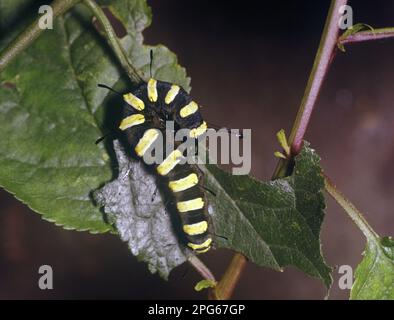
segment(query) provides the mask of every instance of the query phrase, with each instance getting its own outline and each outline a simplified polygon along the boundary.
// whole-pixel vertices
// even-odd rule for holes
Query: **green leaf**
[[[217,283],[217,282],[211,280],[207,280],[205,279],[200,281],[196,284],[194,289],[197,291],[201,291],[205,289],[212,288],[216,287]]]
[[[380,300],[394,300],[394,240],[390,237],[386,237],[377,241],[373,239],[368,240],[363,260],[362,261],[357,268],[355,274],[355,281],[351,291],[350,298],[356,300],[366,299],[369,300],[373,299]]]
[[[20,14],[24,13],[29,10],[31,6],[32,0],[2,0],[0,3],[0,35],[7,31],[8,27],[18,21]]]
[[[274,154],[275,157],[282,159],[287,159],[287,157],[282,153],[278,151],[275,151]]]
[[[291,153],[290,149],[284,129],[281,129],[276,135],[278,141],[280,145],[284,151],[286,156],[284,158],[290,157],[290,153]],[[278,157],[282,157],[276,152],[275,155]]]
[[[324,215],[325,203],[322,191],[324,185],[319,163],[320,158],[306,143],[301,152],[295,159],[295,166],[293,174],[289,177],[269,182],[260,182],[248,176],[233,176],[212,165],[207,165],[206,178],[208,188],[216,193],[216,197],[208,196],[212,207],[212,219],[217,237],[216,242],[218,246],[228,248],[242,253],[258,265],[280,270],[285,266],[294,266],[312,276],[321,279],[328,288],[331,283],[330,269],[325,263],[321,254],[320,241],[320,230]]]
[[[34,0],[0,0],[0,52],[6,44],[10,42],[14,38],[22,31],[25,26],[32,21],[32,16],[37,17],[38,9],[37,4],[34,4]]]
[[[101,6],[109,8],[112,14],[122,23],[126,30],[128,34],[140,44],[142,44],[143,40],[142,36],[142,31],[146,28],[151,24],[152,16],[151,8],[147,6],[145,0],[125,1],[100,0],[96,2]]]
[[[79,5],[69,13],[56,19],[53,30],[47,30],[0,75],[0,135],[4,138],[0,146],[0,185],[49,221],[68,229],[87,230],[94,232],[105,232],[113,229],[105,220],[102,212],[92,201],[92,192],[109,180],[113,174],[110,149],[94,143],[96,139],[116,126],[120,111],[120,100],[114,100],[109,91],[97,88],[97,83],[104,83],[110,86],[118,85],[126,89],[130,86],[106,42],[93,27],[91,14],[83,5]],[[125,25],[130,34],[124,37],[121,42],[135,67],[149,72],[149,50],[154,49],[153,76],[177,83],[189,90],[190,79],[186,77],[185,70],[178,65],[175,55],[163,46],[152,47],[142,45],[142,30],[151,22],[151,11],[143,0],[106,1]],[[1,8],[7,8],[14,18],[23,11],[17,7],[22,1],[1,2]],[[6,16],[0,14],[0,25],[4,28],[13,24]],[[36,1],[23,1],[34,12],[38,12]],[[1,34],[3,47],[10,40],[8,35]],[[128,8],[128,14],[119,15],[120,8]]]
[[[101,189],[95,193],[95,198],[99,204],[103,206],[105,212],[110,220],[115,222],[116,227],[122,240],[128,243],[132,253],[140,260],[147,263],[149,269],[153,274],[157,271],[165,280],[173,268],[183,263],[191,253],[187,248],[179,245],[178,237],[174,231],[173,225],[165,204],[166,200],[157,189],[155,176],[146,172],[143,162],[131,159],[116,140],[114,146],[119,168],[119,174],[117,179],[108,183]]]

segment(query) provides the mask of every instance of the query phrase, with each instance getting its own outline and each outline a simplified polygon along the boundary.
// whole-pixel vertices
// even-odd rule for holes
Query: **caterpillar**
[[[207,126],[200,113],[198,105],[183,88],[177,85],[151,78],[148,82],[142,82],[134,91],[122,95],[126,105],[123,109],[123,117],[118,128],[125,133],[129,147],[136,156],[141,159],[158,137],[164,121],[173,120],[177,127],[190,129],[189,134],[190,138],[198,138],[206,132]],[[187,241],[187,246],[197,253],[205,253],[212,247],[212,236],[210,231],[209,220],[206,213],[207,201],[203,187],[203,175],[195,166],[185,163],[179,163],[183,156],[183,152],[176,147],[160,164],[154,164],[154,171],[163,180],[168,192],[172,193],[175,203],[176,209],[179,215],[183,232]]]

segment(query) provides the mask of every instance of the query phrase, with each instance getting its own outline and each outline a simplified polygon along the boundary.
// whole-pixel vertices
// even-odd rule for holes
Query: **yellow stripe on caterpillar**
[[[183,191],[192,187],[198,184],[198,178],[197,174],[193,173],[192,173],[187,176],[178,180],[169,182],[169,188],[174,192],[178,192]]]
[[[198,104],[193,101],[191,101],[191,102],[182,108],[181,108],[180,112],[180,116],[183,118],[184,118],[195,113],[198,109]]]
[[[177,149],[173,151],[172,151],[162,163],[156,169],[159,174],[163,176],[167,175],[181,160],[183,156],[182,152]]]
[[[151,78],[152,79],[149,79],[147,86],[148,97],[151,102],[156,102],[158,98],[157,87],[157,82],[156,80]]]
[[[145,107],[144,103],[142,100],[131,93],[128,93],[123,95],[123,99],[131,106],[135,109],[139,111],[142,111]]]
[[[176,204],[177,206],[178,211],[182,213],[185,212],[191,211],[203,208],[204,206],[204,202],[202,198],[200,197],[201,198],[197,198],[190,200],[179,202]]]
[[[206,241],[201,244],[194,244],[189,242],[187,245],[194,250],[205,249],[206,247],[210,248],[209,247],[212,242],[212,239],[210,238],[209,237]]]
[[[142,137],[139,141],[135,148],[135,151],[138,156],[143,157],[143,156],[148,149],[155,141],[159,135],[159,130],[155,129],[150,129],[146,130]]]
[[[180,89],[180,87],[176,85],[172,85],[165,98],[165,103],[168,104],[169,104],[174,100]]]
[[[197,138],[206,132],[207,129],[207,125],[205,121],[203,121],[203,123],[198,127],[190,130],[189,135],[192,138]]]
[[[127,117],[122,120],[119,126],[120,131],[121,130],[124,130],[133,126],[141,124],[145,122],[145,118],[144,115],[140,114],[134,114],[132,115]]]
[[[188,225],[183,225],[183,231],[187,234],[191,236],[195,235],[199,235],[202,234],[207,231],[208,227],[208,225],[207,221],[202,221],[200,222]]]
[[[204,253],[210,250],[211,247],[209,245],[207,248],[203,249],[196,249],[195,252],[200,254],[203,253]]]

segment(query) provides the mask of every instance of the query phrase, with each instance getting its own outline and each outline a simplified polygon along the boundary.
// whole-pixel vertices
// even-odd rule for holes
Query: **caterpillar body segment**
[[[167,82],[151,79],[146,83],[142,83],[135,91],[124,94],[124,100],[130,107],[123,108],[123,116],[119,126],[126,136],[129,147],[134,155],[144,161],[144,156],[151,151],[155,143],[161,143],[165,146],[165,139],[160,137],[160,131],[165,138],[165,120],[173,120],[176,125],[175,130],[183,128],[190,129],[190,137],[197,138],[203,135],[207,129],[206,123],[203,119],[197,103],[193,101],[186,91],[179,86]],[[203,187],[203,174],[195,166],[181,161],[184,156],[183,152],[175,144],[175,149],[165,157],[161,163],[155,163],[150,166],[162,183],[166,191],[171,194],[178,213],[182,231],[186,240],[186,245],[196,253],[205,253],[212,247],[212,236],[211,227],[207,213],[207,203],[205,191]]]

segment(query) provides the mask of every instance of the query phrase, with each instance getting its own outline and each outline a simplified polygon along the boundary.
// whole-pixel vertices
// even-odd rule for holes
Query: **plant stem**
[[[313,110],[336,48],[337,44],[339,29],[339,21],[340,17],[339,8],[347,3],[347,0],[333,0],[330,7],[322,36],[305,92],[292,129],[289,140],[292,156],[298,154],[302,146],[302,142]],[[233,258],[223,277],[219,282],[216,288],[213,289],[210,296],[214,299],[229,299],[234,289],[247,262],[247,258],[240,253],[236,253]],[[272,179],[283,177],[287,171],[288,161],[284,159],[278,163]]]
[[[133,82],[138,83],[142,81],[142,78],[137,70],[133,66],[128,59],[122,47],[119,42],[117,37],[107,17],[99,5],[93,0],[83,0],[84,4],[89,8],[100,23],[103,28],[110,45],[123,68],[127,73],[129,77]]]
[[[378,29],[361,31],[352,35],[350,35],[344,39],[340,39],[339,43],[343,45],[350,44],[355,44],[357,43],[370,41],[384,39],[394,38],[394,28],[392,27],[390,28],[380,28]]]
[[[188,258],[189,263],[198,271],[203,278],[211,281],[216,282],[216,280],[214,276],[211,272],[202,261],[195,256],[192,256]]]
[[[233,257],[224,275],[217,285],[214,289],[210,291],[210,299],[215,300],[226,300],[230,299],[242,273],[246,266],[247,258],[241,254],[236,253]]]
[[[331,3],[318,49],[303,97],[289,137],[289,143],[291,147],[291,156],[295,156],[300,152],[306,131],[309,124],[312,113],[316,105],[317,100],[323,84],[336,51],[339,31],[339,23],[340,17],[339,8],[347,4],[347,0],[334,0]],[[273,175],[272,179],[280,178],[286,176],[290,160],[281,159],[278,163]]]
[[[37,19],[29,26],[3,50],[0,55],[0,73],[23,51],[30,46],[33,41],[45,30],[40,28],[38,23],[40,19]],[[53,12],[53,18],[57,17],[63,14],[79,2],[82,0],[55,0],[51,5]]]
[[[326,190],[334,199],[345,211],[362,232],[368,240],[373,240],[379,242],[379,237],[371,227],[366,220],[361,212],[337,189],[330,179],[326,176],[324,176],[325,188]]]
[[[347,0],[336,0],[331,2],[331,4],[326,22],[314,63],[298,113],[289,137],[289,143],[291,146],[293,155],[297,155],[301,149],[305,133],[308,126],[309,122],[323,83],[329,69],[333,55],[337,47],[337,43],[339,31],[340,30],[339,23],[341,15],[339,12],[340,7],[347,4]]]

